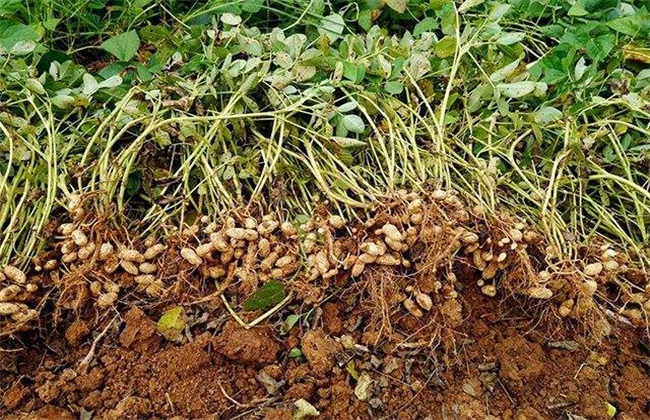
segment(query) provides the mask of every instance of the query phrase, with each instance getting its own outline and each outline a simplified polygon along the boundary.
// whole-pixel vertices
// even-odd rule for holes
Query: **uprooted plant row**
[[[295,224],[282,218],[282,214],[240,209],[223,218],[204,216],[179,231],[173,227],[143,238],[90,211],[84,197],[74,196],[68,202],[67,214],[51,224],[52,237],[47,248],[24,271],[8,264],[0,273],[0,319],[3,337],[44,324],[48,329],[60,322],[68,311],[76,313],[93,306],[99,315],[128,305],[155,306],[161,311],[176,305],[187,307],[221,299],[241,324],[237,311],[257,311],[265,317],[292,299],[310,305],[321,303],[330,291],[358,281],[369,273],[366,281],[389,284],[396,294],[369,297],[368,305],[374,307],[376,319],[389,325],[387,313],[399,307],[416,317],[460,307],[457,301],[467,287],[478,287],[484,295],[498,299],[518,296],[544,304],[544,314],[588,326],[587,332],[599,340],[609,334],[612,318],[645,326],[645,314],[650,308],[650,293],[647,276],[630,257],[603,242],[580,250],[580,260],[564,260],[527,221],[507,215],[491,215],[481,206],[467,206],[455,191],[436,190],[430,193],[399,193],[353,220],[329,212],[325,202],[310,219]],[[468,279],[459,265],[479,274]],[[460,313],[443,319],[462,319]]]

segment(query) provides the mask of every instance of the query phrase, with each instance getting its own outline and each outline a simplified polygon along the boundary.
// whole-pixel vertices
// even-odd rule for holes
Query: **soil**
[[[182,343],[167,342],[157,333],[153,315],[134,307],[104,316],[102,326],[93,328],[80,317],[50,336],[24,335],[19,342],[5,341],[0,356],[1,412],[5,419],[44,419],[89,418],[105,419],[146,418],[242,418],[293,419],[295,400],[306,400],[321,413],[320,418],[345,419],[386,418],[409,419],[552,419],[567,418],[608,419],[608,403],[616,408],[616,419],[650,419],[650,356],[646,332],[620,323],[601,344],[582,337],[577,326],[562,321],[553,326],[536,324],[535,310],[529,305],[518,305],[488,297],[471,288],[444,312],[453,319],[454,330],[434,329],[437,320],[432,312],[419,319],[395,310],[391,316],[394,332],[382,335],[360,299],[349,299],[349,293],[335,296],[314,311],[309,323],[296,324],[288,334],[282,334],[281,323],[289,312],[288,308],[261,325],[247,330],[237,324],[220,304],[203,306],[206,315],[186,330]],[[364,372],[371,380],[365,392],[355,393],[356,381]],[[291,348],[302,348],[302,357],[289,357]],[[435,342],[426,338],[436,330],[443,339]],[[91,353],[90,363],[81,363]]]

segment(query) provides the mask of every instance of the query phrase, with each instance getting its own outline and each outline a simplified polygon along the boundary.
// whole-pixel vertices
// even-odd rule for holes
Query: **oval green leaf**
[[[244,309],[249,310],[263,310],[279,303],[285,298],[285,293],[284,286],[281,282],[273,280],[268,282],[262,286],[247,299],[243,304]]]

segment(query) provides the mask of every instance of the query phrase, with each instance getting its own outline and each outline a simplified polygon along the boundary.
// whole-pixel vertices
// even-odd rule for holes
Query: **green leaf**
[[[345,22],[343,17],[339,14],[333,14],[322,18],[318,30],[321,35],[326,35],[330,40],[332,42],[340,38],[345,28]]]
[[[414,52],[409,58],[409,63],[408,70],[411,74],[415,80],[419,80],[428,73],[431,69],[431,64],[428,56],[420,52]]]
[[[300,319],[301,317],[300,315],[290,314],[284,321],[284,323],[282,327],[282,332],[283,334],[287,334]]]
[[[585,60],[582,56],[577,62],[574,71],[574,77],[576,81],[579,81],[583,76],[585,72],[588,67],[585,63]]]
[[[588,15],[590,13],[579,3],[581,2],[577,2],[568,10],[568,15],[571,16],[579,17]]]
[[[516,70],[519,65],[519,60],[516,60],[510,63],[498,70],[492,73],[489,78],[493,82],[500,82],[504,80],[509,76]]]
[[[42,84],[39,80],[33,78],[29,78],[25,83],[25,87],[30,91],[36,94],[37,94],[41,95],[46,93],[46,92]]]
[[[393,60],[391,74],[390,72],[389,78],[394,78],[398,77],[404,68],[406,61],[403,57],[398,57]]]
[[[220,16],[220,21],[225,24],[232,26],[236,26],[240,25],[242,21],[241,17],[231,13],[224,13],[224,14]]]
[[[95,78],[90,74],[86,72],[83,76],[82,94],[83,93],[89,96],[95,93],[99,88],[99,84]]]
[[[413,35],[416,37],[420,35],[425,32],[431,32],[439,27],[439,22],[437,18],[427,17],[415,25],[413,32]]]
[[[638,11],[633,15],[614,19],[606,23],[606,25],[617,32],[622,33],[626,35],[633,36],[644,34],[647,36],[650,31],[650,13],[643,11]]]
[[[136,31],[131,31],[114,36],[102,43],[101,48],[108,52],[121,61],[129,61],[137,54],[140,44],[140,40]]]
[[[401,94],[404,89],[404,85],[401,82],[397,81],[389,81],[384,84],[384,89],[386,92],[394,95]]]
[[[32,52],[37,46],[36,42],[30,40],[24,41],[26,40],[21,40],[14,44],[11,48],[11,54],[19,56],[28,54]]]
[[[55,96],[51,99],[55,106],[56,106],[63,109],[71,107],[74,103],[75,102],[75,98],[69,95],[60,94]]]
[[[127,196],[132,197],[139,192],[142,185],[142,173],[139,171],[134,171],[128,175],[126,185],[125,192]]]
[[[263,285],[246,300],[243,304],[244,309],[249,310],[263,310],[279,303],[286,297],[283,283],[275,280],[272,280]]]
[[[22,0],[0,0],[0,16],[5,17],[11,17],[21,8]]]
[[[592,13],[602,13],[617,7],[619,3],[619,0],[577,0],[571,8],[568,13],[571,16],[583,16]]]
[[[332,140],[342,147],[345,148],[360,147],[367,146],[367,142],[347,137],[342,137],[334,136],[333,135]]]
[[[50,31],[55,31],[56,27],[60,21],[60,19],[55,18],[51,18],[42,22],[44,28]]]
[[[346,115],[343,119],[343,124],[346,129],[354,133],[360,134],[364,132],[365,128],[365,124],[363,120],[359,116],[355,115]]]
[[[496,4],[491,8],[489,16],[491,20],[497,20],[503,17],[510,10],[512,6],[508,4],[505,4],[499,3],[497,4]]]
[[[258,56],[263,53],[263,49],[262,45],[258,40],[248,37],[240,36],[238,38],[241,45],[242,50],[248,54],[254,56]]]
[[[497,39],[495,43],[502,45],[511,45],[517,43],[521,41],[525,38],[525,33],[521,32],[509,32],[501,34]]]
[[[301,83],[312,79],[315,75],[317,70],[315,66],[304,66],[299,64],[295,66],[292,71],[295,76],[295,81]]]
[[[441,58],[445,58],[450,57],[454,55],[456,50],[457,44],[456,38],[452,36],[446,36],[439,41],[434,47],[434,52],[437,56]]]
[[[355,366],[354,360],[350,360],[346,365],[346,369],[347,371],[354,380],[356,380],[359,378],[359,374]]]
[[[260,11],[263,7],[265,3],[264,0],[247,0],[246,2],[241,5],[243,11],[250,13],[256,13]]]
[[[116,87],[121,85],[123,81],[122,77],[118,75],[114,75],[101,82],[100,81],[99,86],[100,89],[105,88],[111,88]]]
[[[311,218],[309,215],[305,214],[299,214],[295,216],[293,223],[295,225],[301,225],[307,223]]]
[[[303,354],[300,348],[295,347],[291,349],[288,355],[289,358],[297,358],[303,355]]]
[[[342,113],[346,113],[351,111],[357,108],[358,104],[356,101],[350,101],[348,102],[343,104],[337,107],[338,112]]]
[[[541,108],[534,113],[534,118],[535,122],[542,125],[546,125],[561,119],[563,115],[561,111],[553,107],[547,106]]]
[[[186,317],[184,309],[182,306],[178,306],[166,311],[160,318],[157,324],[157,331],[166,339],[170,341],[176,341],[181,338],[181,335],[186,325]]]
[[[442,8],[448,4],[450,4],[452,0],[430,0],[430,5],[431,9],[436,10],[442,9]]]
[[[364,79],[366,71],[364,67],[360,65],[356,65],[347,61],[343,62],[343,76],[355,83],[360,83]]]
[[[362,9],[359,13],[358,23],[361,27],[363,29],[367,32],[371,29],[373,23],[372,18],[372,14],[373,10],[371,9],[365,8],[367,9]]]
[[[385,4],[389,6],[392,9],[399,13],[403,13],[406,11],[406,7],[407,3],[406,0],[385,0]]]
[[[608,417],[613,418],[616,416],[617,411],[616,407],[611,404],[612,403],[607,403],[606,413]]]
[[[0,46],[10,51],[18,42],[35,41],[40,41],[40,36],[32,27],[21,24],[14,24],[8,21],[2,22],[0,20]],[[5,25],[2,24],[9,24]]]
[[[461,4],[458,8],[458,13],[463,13],[483,3],[486,0],[467,0]]]
[[[496,86],[497,90],[504,95],[511,98],[519,98],[527,95],[541,89],[546,90],[546,84],[538,82],[522,81],[518,82],[504,84],[500,84]]]

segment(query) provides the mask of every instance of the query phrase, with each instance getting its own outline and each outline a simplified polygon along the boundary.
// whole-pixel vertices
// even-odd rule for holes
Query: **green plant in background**
[[[65,2],[5,2],[0,8],[0,166],[2,181],[0,263],[17,256],[25,261],[41,245],[44,224],[72,191],[91,195],[96,210],[107,215],[122,213],[152,230],[166,220],[184,220],[254,201],[297,215],[310,213],[317,200],[328,199],[352,215],[393,190],[440,185],[460,190],[492,210],[504,208],[537,221],[561,253],[570,256],[575,248],[571,240],[601,234],[639,249],[648,244],[650,216],[650,146],[650,68],[648,4],[613,1],[448,1],[326,2],[303,0],[291,2],[85,2],[75,7]]]

